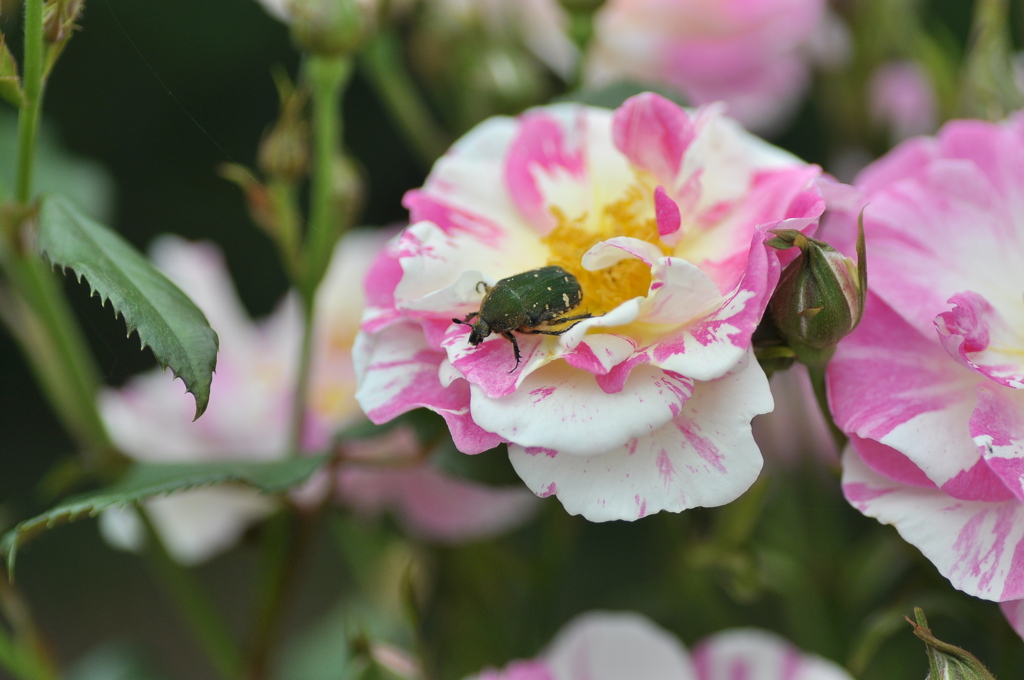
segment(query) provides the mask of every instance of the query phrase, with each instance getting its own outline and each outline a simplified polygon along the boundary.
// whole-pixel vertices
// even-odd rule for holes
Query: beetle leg
[[[475,288],[477,292],[480,292],[480,286],[482,285],[484,288],[484,293],[488,292],[491,288],[485,281],[481,280],[476,284]]]
[[[513,369],[509,373],[514,372],[518,367],[520,363],[521,359],[521,355],[519,346],[515,337],[511,331],[501,334],[506,338],[512,343],[514,349],[514,353],[516,364]]]
[[[560,319],[559,322],[564,321],[576,321],[569,326],[565,328],[557,330],[533,329],[519,329],[519,332],[529,334],[560,335],[570,330],[584,319],[592,318],[589,314],[581,318],[577,317],[570,317],[566,319]]]

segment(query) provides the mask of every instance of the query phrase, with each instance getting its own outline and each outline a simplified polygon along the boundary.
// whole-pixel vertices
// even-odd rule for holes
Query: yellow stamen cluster
[[[577,278],[583,291],[583,302],[580,309],[591,312],[595,316],[607,313],[626,300],[647,294],[651,282],[650,269],[645,263],[633,258],[626,259],[610,267],[597,271],[584,270],[580,259],[591,247],[601,241],[618,236],[632,237],[655,244],[667,254],[671,252],[660,240],[653,211],[653,201],[649,191],[637,185],[629,187],[621,199],[603,206],[597,214],[585,213],[575,217],[570,217],[554,205],[550,209],[558,225],[542,240],[551,253],[547,263],[563,267]]]

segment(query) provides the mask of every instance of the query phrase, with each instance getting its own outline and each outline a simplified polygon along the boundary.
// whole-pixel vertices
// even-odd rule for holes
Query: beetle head
[[[489,325],[485,320],[476,315],[475,320],[471,321],[467,317],[464,321],[453,317],[452,321],[456,323],[471,326],[471,331],[468,340],[471,345],[475,347],[481,343],[491,332]]]

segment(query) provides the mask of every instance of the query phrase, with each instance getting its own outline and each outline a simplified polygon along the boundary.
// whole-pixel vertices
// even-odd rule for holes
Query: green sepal
[[[24,104],[24,97],[16,61],[5,43],[4,35],[0,33],[0,97],[16,108],[21,108]]]
[[[269,462],[235,461],[211,463],[138,463],[132,466],[122,478],[110,486],[69,498],[42,514],[21,522],[0,539],[0,554],[6,558],[9,577],[13,580],[16,554],[24,543],[50,528],[86,517],[94,517],[106,509],[140,502],[149,498],[217,484],[234,483],[245,484],[265,493],[277,493],[285,491],[305,481],[327,460],[327,453],[317,456],[292,458]]]
[[[161,367],[170,368],[175,376],[181,379],[196,401],[196,420],[208,406],[212,374],[216,365],[218,338],[203,314],[188,297],[121,236],[78,211],[72,204],[57,195],[44,198],[39,219],[38,246],[43,257],[55,266],[73,270],[79,279],[84,277],[104,304],[109,300],[115,313],[123,316],[129,333],[137,330],[142,346],[149,346]]]

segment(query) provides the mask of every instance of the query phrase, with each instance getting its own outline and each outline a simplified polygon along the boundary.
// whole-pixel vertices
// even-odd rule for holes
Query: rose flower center
[[[588,271],[581,266],[582,257],[595,244],[614,237],[623,236],[644,240],[657,246],[667,255],[673,251],[661,241],[652,207],[651,193],[636,185],[628,187],[624,196],[617,201],[606,204],[594,213],[586,212],[574,217],[567,216],[558,206],[551,206],[550,210],[558,225],[541,241],[551,250],[547,264],[561,266],[577,278],[583,293],[581,308],[596,316],[607,313],[626,300],[647,295],[651,282],[650,267],[640,260],[628,258],[607,268],[596,271]]]

